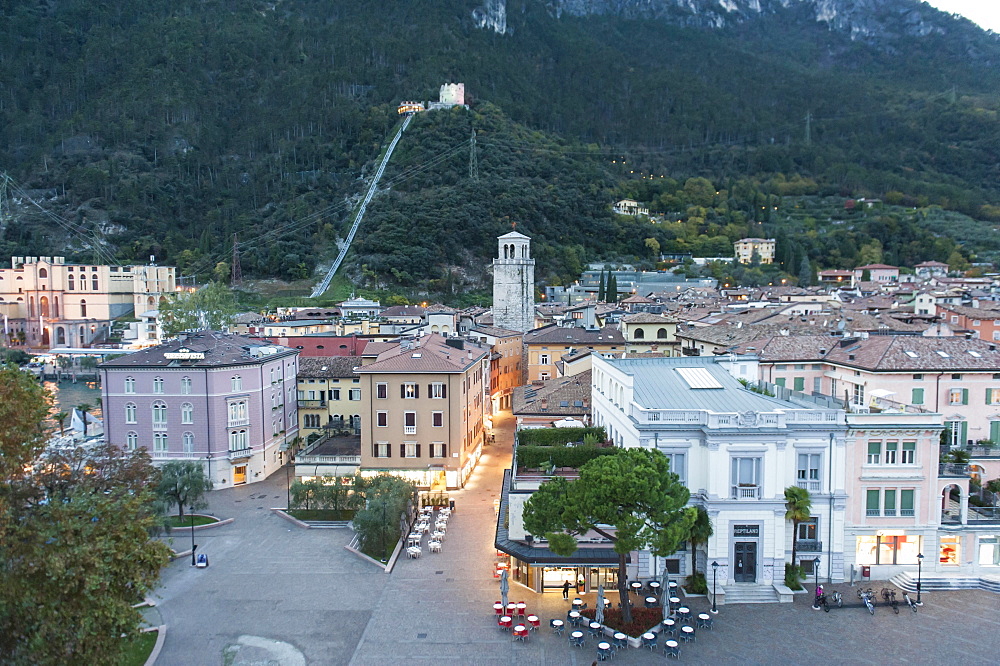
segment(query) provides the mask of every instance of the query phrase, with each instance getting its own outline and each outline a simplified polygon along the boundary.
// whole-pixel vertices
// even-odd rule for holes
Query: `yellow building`
[[[735,255],[739,262],[745,264],[750,264],[753,258],[755,252],[761,264],[771,264],[774,262],[776,242],[775,239],[749,238],[744,238],[734,243],[734,249]]]
[[[577,327],[565,327],[554,324],[527,332],[524,339],[527,368],[527,381],[546,380],[559,376],[557,364],[565,355],[582,350],[587,350],[604,355],[620,355],[625,352],[626,346],[625,339],[619,330],[611,326],[590,329]]]
[[[360,432],[363,407],[366,401],[360,379],[353,369],[362,364],[362,358],[357,356],[331,356],[327,357],[300,357],[297,378],[297,391],[300,435],[308,440],[310,435],[342,431]]]

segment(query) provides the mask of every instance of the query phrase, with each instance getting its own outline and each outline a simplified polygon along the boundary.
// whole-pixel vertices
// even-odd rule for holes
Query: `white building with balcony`
[[[605,427],[616,446],[657,448],[671,460],[672,468],[691,491],[691,503],[706,507],[715,530],[704,551],[698,554],[698,571],[706,574],[711,588],[711,562],[718,562],[718,601],[791,601],[791,592],[784,585],[784,565],[791,560],[793,529],[785,519],[784,488],[797,484],[810,490],[813,514],[808,524],[799,525],[797,553],[800,562],[818,560],[823,579],[844,580],[845,462],[845,414],[834,405],[801,404],[751,391],[739,379],[756,379],[756,359],[745,357],[702,358],[698,357],[609,359],[596,356],[593,360],[592,408],[595,425]],[[642,578],[658,575],[664,563],[646,553],[639,553],[632,575]],[[690,575],[690,555],[680,558],[681,574]]]

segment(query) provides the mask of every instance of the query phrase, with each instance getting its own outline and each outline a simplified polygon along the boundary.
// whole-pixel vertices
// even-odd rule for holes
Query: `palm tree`
[[[696,519],[690,530],[688,538],[691,545],[692,566],[691,571],[692,576],[697,574],[696,554],[698,544],[706,544],[709,539],[714,533],[710,517],[704,506],[698,506]]]
[[[93,409],[93,406],[88,403],[83,403],[77,406],[77,408],[82,414],[84,429],[83,435],[86,439],[88,426],[87,425],[87,417],[88,413]]]
[[[69,417],[69,412],[61,411],[53,415],[53,419],[59,423],[60,432],[59,436],[62,437],[64,432],[64,424],[65,420]]]
[[[811,500],[810,493],[805,489],[795,485],[785,488],[784,493],[786,510],[785,517],[786,521],[792,521],[793,525],[792,556],[792,566],[796,567],[796,544],[797,528],[799,523],[809,520],[811,516]]]

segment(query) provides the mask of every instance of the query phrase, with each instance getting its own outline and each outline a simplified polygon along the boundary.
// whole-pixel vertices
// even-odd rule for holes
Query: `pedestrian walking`
[[[563,582],[565,583],[564,584],[562,589],[563,597],[564,600],[568,599],[568,593],[570,588],[570,584],[568,580]]]

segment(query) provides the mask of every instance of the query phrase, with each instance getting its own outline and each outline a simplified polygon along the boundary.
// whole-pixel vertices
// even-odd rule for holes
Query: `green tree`
[[[614,273],[609,273],[607,282],[608,284],[606,290],[606,302],[613,303],[618,303],[618,291],[617,278]]]
[[[813,273],[808,257],[803,256],[800,263],[798,276],[799,286],[805,287],[813,285]]]
[[[184,513],[184,507],[201,508],[205,506],[203,499],[206,493],[212,489],[213,483],[208,477],[199,461],[169,461],[160,468],[160,478],[156,488],[156,493],[169,511],[171,505],[176,504],[178,508],[178,516],[183,517]]]
[[[83,433],[84,438],[86,438],[88,433],[88,421],[87,416],[94,408],[91,404],[87,403],[82,403],[77,406],[77,410],[81,411],[83,424],[84,428]]]
[[[792,542],[791,565],[797,571],[798,565],[796,559],[797,529],[799,524],[810,519],[811,509],[811,499],[809,491],[798,486],[789,486],[784,490],[785,504],[786,509],[785,520],[792,522],[793,527]]]
[[[366,480],[364,489],[365,497],[365,507],[357,512],[353,521],[363,552],[384,562],[391,553],[392,548],[401,536],[400,526],[404,515],[412,504],[416,489],[414,484],[400,477],[384,474]]]
[[[133,605],[154,587],[161,568],[168,562],[169,548],[148,537],[156,522],[150,486],[157,472],[144,452],[126,452],[106,446],[48,454],[43,464],[37,464],[46,436],[43,424],[50,399],[31,376],[9,367],[0,371],[0,448],[0,566],[3,583],[0,587],[0,653],[5,664],[116,663],[127,640],[137,634],[142,617]]]
[[[599,281],[598,291],[597,296],[597,302],[605,302],[606,298],[605,279],[605,275],[603,269],[600,274]]]
[[[553,552],[565,556],[572,555],[578,547],[577,537],[592,531],[610,540],[619,559],[618,587],[621,600],[629,599],[626,585],[626,556],[632,551],[646,549],[658,556],[669,556],[688,537],[696,515],[696,508],[686,506],[690,493],[670,470],[667,458],[655,450],[633,448],[619,450],[613,455],[602,456],[583,465],[578,480],[554,479],[543,484],[525,503],[523,518],[525,528],[530,534],[545,535]],[[631,622],[631,608],[626,603],[622,608],[625,622]]]
[[[202,330],[222,330],[230,323],[237,310],[237,304],[232,291],[225,284],[213,282],[194,292],[180,295],[175,298],[160,304],[160,317],[165,337],[173,337],[185,331]]]
[[[59,436],[62,437],[64,432],[64,426],[65,420],[69,417],[69,413],[65,411],[59,411],[51,417],[59,424]]]
[[[644,240],[644,245],[649,249],[655,260],[659,259],[660,243],[655,237],[649,237]]]
[[[691,527],[688,537],[691,547],[692,569],[691,567],[692,576],[697,575],[697,545],[706,544],[714,532],[710,516],[704,506],[698,506],[696,517]]]

